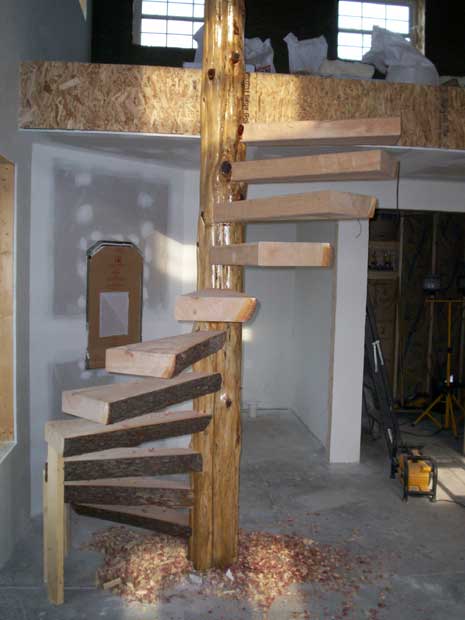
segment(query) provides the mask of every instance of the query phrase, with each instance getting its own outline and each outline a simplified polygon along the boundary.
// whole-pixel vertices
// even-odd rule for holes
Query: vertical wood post
[[[245,197],[245,187],[230,183],[231,162],[245,158],[245,147],[239,143],[244,101],[244,0],[206,0],[201,103],[201,155],[200,210],[198,229],[197,289],[215,288],[243,291],[243,269],[239,267],[210,265],[209,254],[211,246],[239,243],[243,242],[243,226],[239,224],[213,224],[213,209],[215,204]],[[218,394],[197,399],[194,404],[196,410],[213,411],[213,419],[207,430],[193,437],[192,446],[203,455],[203,473],[193,475],[194,503],[192,514],[193,534],[190,543],[190,555],[196,569],[203,570],[213,566],[227,568],[237,557],[238,521],[239,465],[241,443],[240,430],[240,401],[242,346],[242,332],[240,323],[196,324],[196,329],[223,329],[227,331],[227,341],[222,351],[196,364],[195,370],[219,372],[223,375],[223,388]]]
[[[47,550],[45,559],[47,564],[47,580],[49,600],[52,604],[61,605],[64,601],[64,562],[66,541],[65,526],[64,481],[64,459],[50,444],[48,448],[47,477],[45,486],[47,494],[46,503],[46,534]]]

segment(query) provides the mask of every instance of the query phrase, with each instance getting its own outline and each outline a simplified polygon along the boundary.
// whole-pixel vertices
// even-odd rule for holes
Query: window
[[[192,49],[198,46],[193,36],[203,24],[204,16],[204,0],[180,0],[176,1],[170,0],[134,0],[134,42],[140,45],[145,46]]]
[[[352,60],[361,60],[363,55],[371,48],[372,30],[374,25],[403,35],[408,39],[410,34],[413,18],[414,8],[411,2],[386,2],[344,1],[340,0],[338,11],[338,58]]]

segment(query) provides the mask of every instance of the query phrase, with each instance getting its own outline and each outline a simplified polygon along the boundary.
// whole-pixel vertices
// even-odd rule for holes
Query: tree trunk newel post
[[[211,246],[241,243],[244,239],[244,227],[240,224],[213,224],[214,204],[245,198],[245,186],[230,182],[231,162],[245,159],[245,146],[240,143],[240,129],[243,119],[245,74],[244,51],[244,29],[245,15],[244,0],[206,0],[201,97],[201,151],[200,212],[198,224],[197,290],[208,288],[243,290],[243,268],[211,265],[209,255]],[[220,392],[194,400],[194,409],[213,413],[212,421],[205,431],[193,436],[192,447],[200,452],[203,458],[203,472],[193,475],[194,504],[191,517],[192,533],[189,547],[190,557],[196,569],[205,570],[213,566],[225,568],[233,563],[237,556],[238,538],[238,518],[239,466],[241,443],[240,412],[242,344],[242,328],[240,323],[198,323],[194,329],[226,330],[227,336],[224,349],[196,364],[193,370],[222,373],[223,383]]]

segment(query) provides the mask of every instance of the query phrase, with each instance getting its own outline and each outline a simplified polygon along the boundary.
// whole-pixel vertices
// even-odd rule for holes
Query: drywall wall
[[[329,421],[328,398],[330,367],[330,357],[332,336],[333,287],[334,268],[320,269],[298,270],[295,276],[295,307],[292,342],[293,348],[294,389],[292,407],[296,414],[320,441],[323,445],[327,446]],[[336,248],[337,222],[306,222],[297,227],[297,241],[316,241],[329,242]]]
[[[29,448],[29,426],[35,424],[34,416],[29,419],[29,277],[31,144],[40,139],[36,136],[17,133],[17,115],[19,64],[20,60],[76,60],[89,61],[90,32],[89,23],[84,21],[78,2],[57,2],[53,0],[34,2],[27,0],[3,0],[1,6],[0,41],[0,154],[16,164],[15,290],[16,318],[16,432],[15,445],[0,453],[0,566],[8,557],[16,541],[27,524],[30,503]]]

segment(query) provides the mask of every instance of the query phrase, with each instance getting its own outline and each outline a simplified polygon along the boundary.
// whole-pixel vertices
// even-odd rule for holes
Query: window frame
[[[132,32],[133,43],[146,49],[180,50],[191,51],[196,49],[195,42],[192,36],[192,47],[179,47],[166,45],[164,46],[158,46],[144,45],[142,42],[142,19],[162,19],[192,24],[198,23],[200,28],[204,22],[204,14],[201,18],[189,17],[170,16],[167,12],[167,15],[157,15],[145,14],[142,12],[143,0],[133,0],[133,25]],[[179,0],[180,3],[189,4],[194,4],[194,0]],[[169,37],[169,33],[166,33],[165,37]],[[174,0],[166,0],[167,3]]]
[[[403,6],[409,7],[409,32],[405,35],[401,35],[413,41],[416,29],[415,26],[417,19],[417,0],[348,0],[353,2],[376,4],[386,6],[388,5]],[[339,5],[341,0],[338,0],[337,7],[337,32],[336,41],[337,59],[345,61],[354,61],[354,59],[350,59],[339,56],[339,33],[346,33],[366,35],[371,35],[372,31],[344,28],[339,28],[339,16],[340,18]],[[362,49],[362,57],[363,55],[363,46]],[[358,46],[354,46],[358,50]]]

